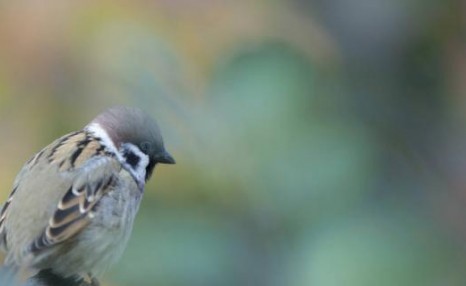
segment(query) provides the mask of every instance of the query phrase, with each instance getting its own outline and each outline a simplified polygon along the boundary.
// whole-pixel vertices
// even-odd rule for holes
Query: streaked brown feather
[[[103,156],[94,156],[92,159],[92,153],[88,153],[91,157],[86,164],[82,165],[82,173],[76,177],[72,184],[58,204],[55,213],[49,220],[48,225],[44,231],[30,246],[30,251],[37,252],[66,240],[72,237],[78,233],[89,224],[93,216],[93,210],[97,206],[99,201],[107,192],[111,191],[115,182],[115,175],[121,169],[121,165],[117,161],[111,157]]]
[[[79,155],[74,162],[74,166],[81,166],[84,162],[85,164],[86,160],[90,158],[91,156],[98,155],[102,154],[102,153],[98,151],[102,146],[100,142],[92,139],[80,153]]]

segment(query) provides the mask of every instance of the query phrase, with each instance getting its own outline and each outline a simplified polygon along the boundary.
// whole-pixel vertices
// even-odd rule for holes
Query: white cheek
[[[125,162],[123,157],[122,155],[123,161],[124,162],[122,162],[125,167],[132,175],[136,180],[137,181],[139,186],[143,187],[145,183],[146,169],[149,163],[149,157],[141,151],[138,147],[133,144],[129,143],[124,143],[126,144],[122,144],[122,148],[126,148],[128,149],[138,157],[139,157],[139,161],[137,165],[135,166],[134,167]]]
[[[136,166],[132,166],[128,164],[123,156],[121,151],[118,150],[110,137],[106,131],[97,123],[92,123],[85,127],[86,130],[90,132],[95,136],[102,140],[102,144],[106,146],[109,150],[111,152],[115,154],[118,160],[124,167],[135,179],[140,187],[143,187],[145,183],[146,169],[149,163],[149,157],[140,150],[136,145],[129,143],[125,143],[121,145],[121,148],[125,148],[128,149],[137,156],[138,156],[140,160]]]

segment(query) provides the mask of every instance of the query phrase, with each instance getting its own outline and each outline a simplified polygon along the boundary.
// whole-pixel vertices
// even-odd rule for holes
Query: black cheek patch
[[[132,152],[130,151],[125,154],[126,160],[127,163],[134,168],[138,165],[140,161],[140,157],[139,157],[135,154]]]

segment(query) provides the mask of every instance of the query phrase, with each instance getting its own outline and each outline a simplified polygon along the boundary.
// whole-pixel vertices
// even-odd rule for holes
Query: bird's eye
[[[152,144],[150,142],[146,141],[140,144],[140,150],[146,154],[150,154],[152,148]]]

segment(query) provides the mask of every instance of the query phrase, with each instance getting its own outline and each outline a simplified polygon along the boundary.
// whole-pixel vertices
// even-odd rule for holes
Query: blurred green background
[[[177,158],[177,166],[159,166],[148,186],[130,242],[122,260],[103,279],[105,286],[153,285],[162,286],[218,286],[257,285],[265,286],[466,285],[466,41],[466,6],[463,1],[379,0],[196,0],[152,0],[116,1],[105,0],[57,1],[0,1],[0,198],[6,199],[17,171],[28,158],[58,136],[81,128],[104,108],[119,104],[143,107],[158,119],[169,151]]]

